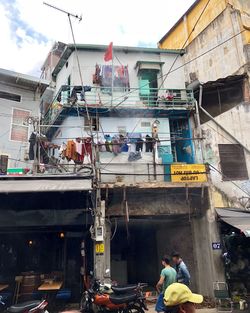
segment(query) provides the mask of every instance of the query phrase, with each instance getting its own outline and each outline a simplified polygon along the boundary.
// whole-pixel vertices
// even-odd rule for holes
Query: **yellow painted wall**
[[[177,26],[159,46],[160,48],[167,49],[178,49],[182,48],[188,36],[192,31],[193,28],[205,6],[206,6],[207,0],[200,0],[192,10],[186,15],[186,19],[184,18]],[[190,37],[189,41],[186,45],[199,35],[226,7],[226,0],[211,0],[209,4],[204,12],[195,29]]]
[[[189,44],[194,39],[214,20],[225,10],[228,4],[232,6],[241,12],[242,20],[242,25],[246,30],[243,34],[244,42],[245,44],[250,43],[250,19],[249,15],[250,9],[250,0],[211,0],[209,4],[205,10],[194,31],[192,32],[194,26],[200,15],[207,3],[207,0],[200,0],[196,5],[174,29],[169,34],[165,40],[161,43],[159,43],[159,47],[165,49],[181,49],[187,39],[189,34],[192,33],[188,41],[185,46]]]

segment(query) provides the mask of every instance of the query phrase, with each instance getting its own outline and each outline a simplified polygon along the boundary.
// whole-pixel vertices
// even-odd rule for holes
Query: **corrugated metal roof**
[[[240,210],[236,208],[216,208],[216,211],[221,220],[222,220],[226,223],[238,229],[244,233],[246,237],[250,237],[250,211],[246,211]]]

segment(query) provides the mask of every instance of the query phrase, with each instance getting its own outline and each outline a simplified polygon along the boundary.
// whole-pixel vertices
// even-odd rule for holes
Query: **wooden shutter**
[[[8,155],[0,155],[0,173],[1,175],[5,175],[7,174],[8,162]]]
[[[247,180],[248,178],[248,172],[247,170],[245,158],[244,151],[241,145],[237,144],[218,144],[219,150],[221,169],[223,175],[223,179],[224,181],[231,180]]]

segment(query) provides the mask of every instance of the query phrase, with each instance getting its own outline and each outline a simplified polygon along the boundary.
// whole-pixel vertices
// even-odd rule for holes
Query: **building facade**
[[[186,84],[190,86],[200,84],[202,92],[200,104],[204,107],[200,110],[203,133],[208,135],[205,144],[205,161],[209,162],[222,172],[223,176],[213,173],[215,186],[219,188],[234,201],[246,196],[245,192],[234,186],[226,180],[232,180],[239,183],[240,187],[248,187],[249,153],[246,133],[248,132],[247,119],[248,113],[247,109],[249,101],[249,48],[250,44],[249,37],[249,30],[250,20],[249,16],[250,8],[248,3],[244,1],[226,1],[210,1],[206,8],[206,1],[196,1],[193,5],[166,35],[158,42],[161,48],[181,47],[189,36],[184,56]],[[236,175],[231,175],[224,170],[223,149],[223,144],[235,144],[241,146],[237,150],[241,153],[241,157],[236,154],[235,159],[241,158],[245,174],[240,176],[239,181]],[[191,30],[203,10],[203,15],[192,33]],[[178,44],[172,41],[172,37],[179,38]],[[232,155],[234,147],[230,146],[228,151]],[[195,95],[199,101],[199,87]],[[188,28],[186,33],[179,31]],[[210,120],[211,115],[215,120]],[[226,163],[231,161],[225,159]],[[179,36],[175,35],[179,32]]]
[[[230,287],[232,294],[242,295],[250,290],[246,280],[249,278],[244,264],[240,272],[237,268],[233,273],[233,268],[241,258],[249,261],[250,255],[246,253],[243,257],[239,247],[239,241],[245,249],[249,242],[247,229],[249,229],[250,223],[248,215],[244,216],[244,223],[238,223],[241,215],[249,209],[250,192],[249,187],[249,175],[250,167],[248,134],[249,130],[249,66],[250,62],[249,55],[250,39],[249,35],[250,17],[250,3],[246,1],[235,0],[223,1],[201,1],[196,1],[193,5],[165,36],[159,41],[159,47],[168,49],[173,48],[182,48],[186,41],[185,48],[186,52],[184,56],[186,84],[193,89],[199,106],[199,130],[204,138],[202,146],[204,162],[209,163],[211,168],[212,218],[218,219],[223,249],[222,253],[231,256],[225,262],[226,277]],[[229,236],[234,244],[228,244]],[[236,210],[237,219],[233,218]],[[225,218],[226,214],[229,219]]]
[[[6,174],[8,168],[11,172],[12,168],[28,169],[28,170],[32,168],[32,164],[29,160],[29,138],[33,128],[32,118],[36,118],[38,121],[40,114],[40,102],[41,96],[50,83],[47,81],[19,73],[14,72],[3,69],[0,69],[0,94],[1,116],[1,122],[2,132],[0,140],[0,155],[2,155],[2,174]]]
[[[211,221],[210,202],[206,167],[202,164],[202,157],[199,146],[200,139],[194,132],[195,99],[192,90],[185,89],[185,84],[182,51],[144,48],[122,47],[113,47],[113,71],[111,62],[105,63],[103,59],[107,46],[77,45],[80,71],[74,46],[68,45],[53,72],[56,88],[51,105],[42,108],[44,113],[42,129],[53,147],[47,150],[54,162],[47,165],[45,174],[76,173],[80,175],[89,171],[94,159],[100,172],[101,197],[104,203],[110,238],[105,240],[106,252],[106,267],[111,266],[111,278],[123,283],[134,283],[140,281],[146,281],[153,285],[158,278],[161,267],[160,260],[164,252],[169,254],[174,250],[179,250],[184,256],[192,274],[192,287],[208,295],[212,295],[212,281],[218,280],[222,274],[220,265],[220,255],[212,252],[212,242],[219,239],[214,220]],[[168,73],[177,55],[178,57],[174,68]],[[94,146],[98,153],[89,150],[90,143]],[[69,154],[72,147],[74,152],[73,157]]]

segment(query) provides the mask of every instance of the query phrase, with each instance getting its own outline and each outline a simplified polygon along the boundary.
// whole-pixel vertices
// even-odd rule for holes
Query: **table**
[[[56,291],[60,290],[63,284],[62,280],[57,282],[45,282],[41,285],[39,286],[38,290],[41,291]]]
[[[10,286],[7,284],[0,284],[0,292],[3,291],[3,290],[8,288]]]
[[[50,310],[51,308],[53,309],[55,304],[56,292],[62,288],[63,282],[61,281],[53,281],[51,282],[45,282],[41,285],[38,287],[38,291],[44,291],[46,295],[46,299],[47,299]]]

